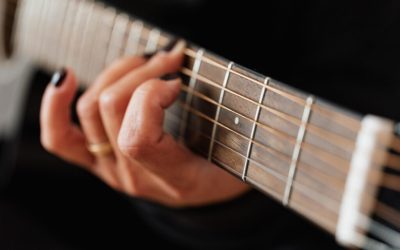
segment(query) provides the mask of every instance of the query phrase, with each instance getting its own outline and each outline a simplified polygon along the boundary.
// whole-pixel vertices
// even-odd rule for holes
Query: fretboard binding
[[[234,63],[232,62],[230,62],[227,68],[227,70],[224,79],[219,98],[218,103],[221,104],[222,104],[224,98],[225,90],[227,90],[227,84],[229,80],[230,74]],[[213,150],[216,133],[217,126],[217,122],[213,124],[211,140],[210,142],[208,156],[208,160],[211,161],[212,157]],[[215,117],[215,121],[217,121],[218,123],[221,107],[219,106],[217,106]]]
[[[266,91],[266,87],[269,83],[270,79],[271,78],[267,77],[264,82],[264,85],[261,91],[261,93],[259,99],[259,105],[257,105],[257,109],[256,110],[252,128],[250,136],[250,140],[252,140],[254,140],[254,138],[259,118],[260,114],[261,108],[260,104],[262,104],[265,96]],[[250,141],[247,148],[246,157],[243,169],[242,176],[242,181],[246,182],[247,175],[247,171],[249,164],[249,159],[251,155],[253,143]]]
[[[298,163],[302,145],[306,131],[306,127],[308,123],[310,117],[313,101],[314,103],[314,98],[310,96],[307,100],[302,117],[302,124],[299,129],[298,132],[297,141],[294,148],[293,153],[292,160],[290,166],[283,198],[282,202],[284,206],[287,206],[289,202],[291,193],[293,187],[293,183],[296,172],[297,166]]]

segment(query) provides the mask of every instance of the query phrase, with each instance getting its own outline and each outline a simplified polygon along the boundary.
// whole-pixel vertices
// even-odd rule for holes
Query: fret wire
[[[260,104],[261,108],[280,117],[281,118],[286,120],[297,126],[301,126],[301,120],[299,123],[295,122],[293,122],[294,117],[282,112],[267,106],[263,104]],[[197,76],[198,79],[207,84],[220,89],[221,87],[220,85],[213,81],[199,74]],[[225,90],[230,93],[255,105],[259,105],[257,102],[245,96],[241,95],[236,92],[229,89]],[[186,75],[190,76],[193,74],[190,70],[191,69],[183,68],[182,67],[181,72]],[[335,135],[347,140],[347,141],[353,145],[355,143],[351,141],[344,137],[335,134]],[[346,147],[346,145],[342,143],[340,143],[342,147]],[[326,131],[326,133],[333,135],[333,133],[331,132]],[[309,130],[315,133],[317,132],[313,130],[311,130],[312,128]],[[322,139],[326,139],[324,137],[320,136]]]
[[[88,11],[86,20],[84,26],[83,38],[81,40],[81,45],[79,49],[79,54],[78,65],[80,65],[76,68],[81,70],[82,78],[87,79],[89,78],[90,74],[90,64],[86,62],[85,61],[84,59],[88,57],[90,58],[91,49],[94,37],[94,32],[91,32],[92,28],[97,26],[93,26],[94,20],[93,22],[93,18],[95,15],[95,4],[92,2],[88,2],[87,11]]]
[[[301,98],[289,93],[283,91],[271,86],[268,86],[267,89],[278,94],[287,98],[301,105],[307,104],[306,103],[306,101]],[[351,127],[347,127],[353,131],[353,132],[357,132],[360,126],[360,121],[357,120],[353,118],[343,115],[339,113],[335,113],[338,115],[342,117],[342,122],[345,123],[351,123]],[[252,82],[262,87],[263,83],[258,81],[259,80],[254,79],[232,69],[232,73]],[[329,118],[332,114],[333,112],[324,107],[316,106],[316,107],[315,111]],[[226,71],[226,67],[211,59],[206,57],[204,57],[204,61],[219,68]],[[185,52],[188,56],[192,56],[194,54],[193,53],[190,48],[187,48]]]
[[[305,147],[310,148],[310,150],[316,150],[320,152],[314,156],[317,157],[329,164],[333,164],[332,163],[334,160],[335,162],[334,166],[344,168],[348,168],[349,162],[345,160],[340,158],[340,156],[337,156],[333,154],[326,152],[319,148],[315,146],[313,146],[309,144],[305,144]],[[221,89],[221,86],[204,77],[203,76],[198,74],[197,77],[198,79],[215,87]],[[225,87],[225,91],[240,97],[256,105],[260,105],[258,103],[246,97],[242,96],[235,92]],[[188,68],[182,68],[181,72],[189,76],[191,75],[190,70],[186,69]],[[290,139],[291,137],[283,133],[274,133],[277,135],[281,135],[285,137],[287,138],[285,139]],[[328,157],[332,159],[326,159],[323,157]],[[264,107],[264,104],[259,106]],[[271,130],[270,127],[269,130]]]
[[[32,11],[29,4],[29,1],[25,0],[21,0],[20,5],[17,12],[17,23],[16,27],[17,27],[16,33],[14,39],[16,46],[16,51],[18,55],[25,54],[23,53],[29,54],[27,50],[27,45],[28,41],[27,37],[29,32],[28,27],[28,22],[32,17]]]
[[[137,20],[132,22],[130,32],[128,41],[128,45],[125,52],[127,54],[137,55],[138,53],[139,46],[141,37],[143,32],[144,26],[143,22]]]
[[[200,69],[203,55],[205,50],[199,49],[196,54],[196,58],[193,67],[193,71],[192,69],[193,74],[190,77],[189,85],[188,88],[192,90],[194,90],[196,86],[197,80],[197,75]],[[183,138],[184,137],[188,120],[188,112],[184,110],[182,114],[182,117],[180,127],[180,134]],[[187,93],[186,96],[186,104],[190,106],[192,102],[193,94],[194,93]]]
[[[42,38],[40,39],[42,40],[38,40],[39,42],[37,49],[38,57],[40,60],[42,64],[46,65],[45,60],[45,55],[41,52],[43,52],[44,43],[45,39],[44,33],[45,34],[48,23],[47,21],[46,23],[46,19],[48,19],[49,11],[51,3],[51,0],[44,0],[44,2],[42,8],[42,12],[41,17],[39,23],[38,37]]]
[[[223,124],[216,121],[212,118],[188,106],[181,102],[178,103],[186,109],[189,109],[190,112],[200,117],[213,123],[215,123],[219,126],[246,140],[250,140],[255,145],[259,146],[276,157],[283,159],[285,159],[289,162],[290,161],[290,157],[275,149],[253,140],[251,140],[246,136],[230,128]],[[302,165],[309,166],[308,164],[304,163]],[[313,168],[317,168],[316,166],[310,165]],[[340,180],[344,180],[346,178],[342,179],[344,178],[340,179]]]
[[[314,102],[314,98],[313,97],[309,97],[308,99],[307,97],[307,103],[304,109],[303,115],[302,118],[302,124],[298,131],[297,141],[294,149],[293,152],[292,158],[286,184],[284,196],[282,202],[284,206],[288,205],[291,194],[294,179],[299,158],[301,149],[301,146],[303,142],[306,131],[306,127],[309,121],[310,116],[313,102]]]
[[[44,7],[44,0],[40,0],[36,2],[36,4],[35,8],[32,8],[33,10],[35,22],[32,28],[36,31],[34,32],[32,32],[38,34],[40,30],[40,21],[42,16],[42,12]],[[40,45],[40,41],[41,37],[38,37],[38,38],[34,40],[34,42],[30,44],[31,48],[33,48],[31,51],[32,54],[37,58],[39,58],[38,53],[37,55],[38,49],[38,48]],[[40,13],[40,14],[38,13],[39,11]]]
[[[153,52],[156,51],[161,34],[160,30],[156,28],[154,28],[150,31],[148,39],[144,52],[147,53]]]
[[[301,104],[303,104],[306,102],[301,98],[300,98],[294,95],[275,88],[271,86],[270,85],[268,89],[274,92],[293,100],[294,101],[296,101]],[[340,116],[342,121],[345,123],[350,123],[352,124],[349,128],[357,132],[360,125],[360,122],[357,120],[353,118],[343,115],[339,113],[335,113]],[[333,112],[325,107],[320,107],[316,105],[315,107],[315,111],[324,115],[329,118],[332,114]],[[234,70],[231,72],[239,76],[257,84],[261,86],[264,84],[260,82],[241,73]],[[211,59],[206,57],[204,57],[204,61],[217,67],[226,70],[226,67]],[[192,53],[196,53],[194,51],[190,49],[186,49],[185,52],[188,56],[196,56]],[[140,34],[137,36],[140,37]]]
[[[121,23],[125,21],[128,22],[126,19],[127,17],[123,14],[117,14],[114,21],[114,26],[113,24],[112,29],[109,41],[107,48],[108,48],[108,52],[106,58],[106,64],[109,65],[115,60],[119,57],[121,56],[121,48],[125,35],[122,35],[122,41],[118,38],[121,38],[120,34],[126,34],[127,32],[120,33],[121,27]],[[127,29],[127,24],[126,22],[123,29]]]
[[[229,80],[230,74],[231,71],[233,66],[233,62],[230,62],[227,69],[222,86],[222,87],[220,90],[220,94],[218,103],[221,104],[222,104],[224,98],[225,90],[227,89],[226,87]],[[210,140],[209,151],[208,160],[210,161],[212,160],[212,156],[214,144],[215,136],[216,135],[217,123],[214,123],[213,126],[212,131],[211,142]],[[220,106],[218,106],[216,112],[215,117],[215,119],[218,123],[220,111]]]
[[[320,194],[313,188],[307,186],[307,185],[300,183],[296,183],[296,187],[300,191],[305,195],[312,199],[317,197],[319,198],[314,200],[317,202],[324,201],[320,203],[331,211],[337,215],[338,211],[331,208],[335,205],[331,202],[339,204],[333,197],[327,196],[323,196]],[[278,180],[284,182],[286,180],[285,176],[279,173],[272,169],[268,169],[265,165],[253,159],[249,158],[249,160],[260,168],[273,176]],[[227,149],[243,158],[247,157],[243,154],[223,143],[215,139],[215,143]],[[275,198],[280,201],[280,195],[276,191],[271,189],[267,186],[263,185],[263,186],[268,192],[272,191],[277,194]],[[211,139],[211,137],[201,132],[200,131],[200,136],[201,136],[207,139]],[[235,172],[239,178],[242,174],[235,170],[230,168],[229,171],[235,171]],[[168,113],[173,115],[179,123],[179,118],[173,113]],[[253,180],[253,186],[256,182],[259,186],[261,184]],[[344,190],[338,190],[335,188],[337,192],[341,192]],[[314,193],[310,195],[306,192]],[[247,178],[248,182],[250,179],[248,176]],[[215,160],[214,156],[211,160]],[[179,137],[181,136],[175,135]]]
[[[343,141],[342,145],[344,145],[344,147],[348,147],[348,145],[351,145],[351,141],[349,144],[349,141],[345,142],[347,141]],[[331,133],[332,136],[336,136],[335,135]],[[140,38],[140,35],[136,36]],[[323,132],[321,130],[318,132]],[[313,126],[310,126],[311,129]],[[251,79],[250,77],[249,81]],[[293,120],[290,121],[293,122]],[[297,123],[296,121],[295,123]],[[207,61],[208,63],[208,60]],[[287,120],[287,117],[286,118]]]
[[[188,92],[193,94],[195,96],[210,103],[220,107],[233,113],[234,114],[239,116],[251,122],[253,122],[267,132],[271,133],[291,142],[291,143],[295,143],[297,139],[293,137],[276,129],[275,129],[264,124],[256,121],[251,118],[236,111],[224,105],[222,105],[210,98],[196,91],[187,88],[186,86],[182,85],[181,87],[182,91]],[[340,156],[339,156],[319,148],[317,146],[310,144],[306,142],[303,142],[303,146],[307,151],[311,151],[315,150],[319,152],[319,153],[323,151],[324,151],[323,154],[330,154],[334,155],[338,157],[342,157]]]
[[[249,164],[249,159],[251,155],[252,149],[252,142],[249,141],[249,143],[247,149],[246,157],[245,162],[243,169],[242,178],[243,181],[246,182],[247,175],[247,171]],[[255,133],[256,131],[257,125],[259,118],[261,109],[261,105],[257,105],[257,107],[255,115],[251,132],[250,137],[251,140],[254,140]],[[271,78],[267,77],[264,82],[264,85],[261,92],[259,99],[259,104],[261,104],[262,104],[266,93],[266,85],[268,85]]]
[[[64,64],[68,65],[68,59],[70,44],[71,36],[72,36],[74,20],[76,20],[77,10],[77,1],[68,1],[68,7],[66,17],[63,24],[63,31],[62,36],[60,40],[60,45],[59,54],[59,64]]]
[[[285,181],[286,180],[285,176],[276,171],[272,169],[268,169],[268,167],[261,163],[256,160],[250,158],[249,160],[263,170],[274,176],[281,181]],[[294,183],[296,183],[296,189],[303,185],[304,189],[299,188],[299,191],[303,191],[303,194],[307,195],[306,189],[307,189],[314,193],[314,194],[308,198],[313,198],[319,196],[321,196],[315,201],[324,200],[329,203],[329,201],[325,197],[320,195],[315,189],[307,186],[306,184],[298,183],[295,180]],[[245,158],[246,156],[236,150],[225,144],[217,140],[214,142],[221,146],[242,157]],[[172,121],[179,123],[180,119],[175,113],[170,112],[166,109],[166,112],[174,117],[168,118]],[[271,189],[267,186],[263,186],[266,191],[271,192],[275,192],[275,199],[280,200],[277,192]],[[211,139],[211,137],[207,135],[200,131],[200,136],[201,136],[207,139]],[[251,181],[248,177],[248,183],[250,183],[257,186],[261,185],[255,181]],[[239,178],[240,173],[235,170],[229,168],[228,170],[235,173]],[[337,211],[331,209],[333,205],[328,205],[327,207],[331,212],[337,213]],[[205,156],[207,156],[207,154],[199,151],[196,147],[195,151],[199,152]],[[213,157],[213,161],[218,162],[218,160]],[[178,134],[173,134],[177,137],[181,137]],[[335,192],[344,192],[340,189]],[[330,200],[337,201],[331,197]],[[201,117],[204,119],[206,118]]]

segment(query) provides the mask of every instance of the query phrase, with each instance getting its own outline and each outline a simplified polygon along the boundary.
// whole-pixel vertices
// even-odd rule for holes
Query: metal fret
[[[257,126],[257,123],[259,119],[262,104],[265,96],[266,90],[266,86],[269,85],[270,78],[268,76],[264,81],[264,85],[261,91],[261,92],[258,103],[260,104],[257,107],[251,132],[249,139],[249,143],[247,148],[246,157],[243,169],[242,175],[242,179],[245,183],[246,182],[247,172],[250,160],[251,153],[253,144],[253,142]]]
[[[143,22],[139,21],[134,21],[131,26],[131,28],[127,44],[125,52],[126,55],[136,55],[139,53],[138,52],[140,41],[144,27],[144,26]]]
[[[68,8],[63,26],[62,36],[60,40],[60,46],[58,56],[57,54],[58,59],[58,63],[56,64],[62,65],[66,65],[66,58],[68,57],[69,53],[69,46],[72,34],[73,29],[73,25],[76,18],[78,3],[77,1],[68,1]]]
[[[100,3],[96,3],[93,10],[92,15],[89,21],[89,26],[90,28],[87,35],[88,38],[92,38],[86,42],[88,42],[88,59],[87,66],[88,70],[85,83],[89,84],[88,83],[94,80],[98,73],[95,67],[98,62],[99,54],[98,50],[103,49],[101,50],[105,49],[100,47],[104,44],[93,42],[98,39],[97,37],[103,28],[102,22],[103,14],[105,10],[104,6]]]
[[[81,45],[79,49],[78,58],[78,66],[77,66],[79,77],[86,83],[90,81],[89,77],[90,71],[90,65],[88,62],[90,59],[91,48],[93,44],[95,38],[93,30],[93,17],[95,14],[95,4],[90,1],[87,5],[85,9],[85,15],[87,15],[86,21],[84,25],[84,30]]]
[[[109,43],[107,56],[106,61],[106,65],[109,65],[113,61],[120,57],[122,47],[124,42],[125,36],[126,31],[127,31],[129,19],[125,14],[118,14],[115,19],[115,21],[111,35],[111,38]]]
[[[221,106],[219,105],[216,110],[215,121],[213,125],[211,138],[209,148],[208,156],[208,160],[211,161],[212,159],[212,155],[215,139],[216,131],[217,127],[217,123],[219,119],[219,117]],[[224,79],[220,94],[218,103],[221,104],[222,104],[224,96],[227,83],[228,83],[231,71],[232,68],[234,63],[232,62],[230,62],[227,68],[227,70]]]
[[[291,162],[287,179],[286,184],[283,200],[282,201],[283,205],[287,206],[289,202],[293,185],[293,183],[300,154],[302,145],[306,131],[306,128],[310,117],[313,101],[314,103],[314,98],[310,96],[310,97],[307,98],[306,104],[303,112],[301,124],[298,131],[295,147],[293,151],[292,159]]]
[[[160,30],[156,28],[153,28],[150,32],[148,38],[148,39],[144,52],[146,53],[150,53],[156,51],[161,34]]]
[[[192,71],[193,72],[190,79],[189,85],[189,89],[194,90],[196,86],[197,81],[197,77],[199,72],[202,61],[203,55],[204,55],[204,51],[203,49],[199,49],[196,54],[196,56]],[[183,139],[186,131],[186,128],[188,120],[188,110],[184,109],[186,110],[183,110],[181,122],[180,127],[180,138]],[[191,92],[187,93],[185,103],[190,106],[193,98],[193,93]]]

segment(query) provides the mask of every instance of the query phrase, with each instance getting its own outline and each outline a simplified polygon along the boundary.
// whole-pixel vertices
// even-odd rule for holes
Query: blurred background
[[[396,1],[376,1],[372,2],[358,1],[264,1],[148,0],[109,0],[106,4],[111,4],[180,36],[188,39],[214,52],[259,72],[362,113],[373,113],[399,119],[400,81],[400,37],[398,33],[400,26],[400,3]],[[50,79],[48,74],[22,57],[0,61],[0,249],[69,249],[92,248],[129,248],[135,235],[135,244],[142,242],[148,245],[174,244],[158,235],[148,232],[141,218],[134,213],[128,199],[110,189],[97,179],[75,166],[71,166],[45,152],[39,143],[39,110],[42,93]],[[300,218],[287,213],[308,230],[314,230],[320,236],[319,230]],[[150,234],[152,241],[147,240]]]

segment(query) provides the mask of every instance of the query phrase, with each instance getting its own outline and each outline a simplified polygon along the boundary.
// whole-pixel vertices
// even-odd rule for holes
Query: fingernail
[[[175,38],[171,40],[169,40],[171,41],[160,50],[168,52],[170,51],[174,48],[177,43],[178,43],[179,39]]]
[[[143,56],[145,59],[149,59],[154,56],[157,52],[158,51],[154,52],[147,52],[143,54]]]
[[[56,87],[60,87],[63,83],[67,75],[67,70],[64,68],[54,73],[51,79],[51,81],[50,83]]]
[[[145,52],[143,55],[143,56],[145,59],[149,59],[151,58],[160,51],[170,52],[177,44],[180,40],[178,38],[174,38],[168,42],[168,44],[156,51],[150,52]]]
[[[180,78],[180,75],[177,73],[169,73],[171,74],[167,74],[161,77],[160,79],[163,80],[167,81],[172,80],[174,80]]]

